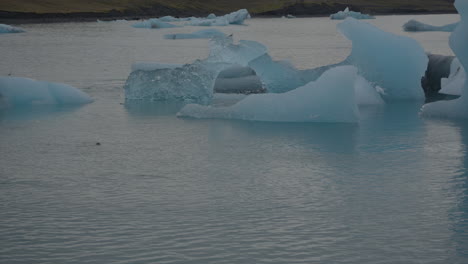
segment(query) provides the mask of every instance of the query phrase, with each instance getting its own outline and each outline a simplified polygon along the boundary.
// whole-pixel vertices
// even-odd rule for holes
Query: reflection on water
[[[49,105],[38,105],[36,106],[24,106],[12,108],[8,108],[0,109],[0,122],[11,121],[23,121],[40,119],[46,117],[52,117],[72,112],[76,110],[82,106],[71,106]]]

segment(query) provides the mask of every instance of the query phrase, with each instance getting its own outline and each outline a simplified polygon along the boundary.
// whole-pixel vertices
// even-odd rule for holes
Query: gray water
[[[79,108],[38,107],[0,112],[0,263],[287,263],[468,263],[468,123],[420,118],[418,114],[420,105],[400,104],[361,108],[360,124],[298,124],[182,119],[175,116],[181,105],[166,103],[125,102],[122,88],[132,63],[138,61],[156,61],[166,63],[188,63],[208,54],[207,40],[163,40],[163,34],[195,31],[194,27],[154,30],[131,28],[131,22],[23,25],[28,33],[0,35],[0,75],[11,75],[70,84],[90,94],[96,102]],[[299,19],[255,19],[247,21],[249,25],[218,28],[238,39],[257,40],[268,46],[275,59],[288,59],[299,68],[311,68],[341,61],[349,54],[351,44],[335,30],[337,22],[324,18]],[[430,52],[449,55],[448,33],[435,32],[412,34],[401,32],[401,25],[415,16],[384,16],[370,22],[385,30],[415,38]],[[457,21],[456,15],[417,16],[420,21],[440,25]]]

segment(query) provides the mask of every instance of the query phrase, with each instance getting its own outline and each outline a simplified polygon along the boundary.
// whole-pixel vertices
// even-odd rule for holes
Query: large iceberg
[[[423,106],[422,113],[424,116],[454,118],[461,118],[465,119],[468,118],[468,84],[465,79],[461,92],[461,97],[457,99],[449,101],[441,101],[427,104]],[[468,65],[468,48],[467,50],[468,42],[468,0],[455,0],[455,6],[459,13],[460,13],[461,19],[460,23],[452,34],[451,34],[449,42],[451,47],[458,59],[461,65],[460,70],[466,69]]]
[[[228,68],[236,65],[241,66],[246,66],[253,59],[266,53],[266,48],[259,43],[252,41],[240,41],[239,44],[233,44],[232,38],[229,37],[225,38],[215,38],[210,41],[210,53],[207,59],[197,61],[192,64],[180,65],[153,63],[137,63],[132,66],[133,70],[128,78],[124,87],[126,99],[131,100],[151,100],[156,101],[167,100],[193,102],[204,104],[210,103],[215,85],[216,80],[220,72]],[[258,83],[252,76],[246,79],[225,80],[225,84],[233,84],[233,81],[238,81],[238,84],[243,83],[242,91],[259,91]],[[252,83],[253,87],[249,88],[244,85]],[[240,78],[245,76],[237,76]]]
[[[349,17],[351,17],[357,19],[374,19],[376,18],[367,14],[363,14],[359,12],[350,11],[348,7],[343,11],[340,11],[334,14],[331,14],[330,17],[331,19],[336,20],[343,20]]]
[[[154,29],[165,28],[170,28],[179,27],[178,25],[174,25],[169,23],[167,23],[155,18],[151,19],[150,19],[139,22],[132,25],[133,27],[138,28],[150,28]]]
[[[166,34],[165,37],[167,39],[209,39],[215,37],[225,37],[226,35],[222,32],[218,30],[214,29],[203,29],[205,30],[201,30],[191,33],[184,33],[170,34]]]
[[[93,101],[87,94],[71,86],[64,84],[41,81],[37,81],[32,79],[15,77],[0,77],[0,108],[36,105],[76,105],[89,103]]]
[[[403,26],[404,31],[411,32],[417,32],[432,31],[453,32],[456,27],[458,24],[458,22],[442,26],[435,26],[423,23],[413,19],[411,20],[410,20],[406,23]]]
[[[9,25],[4,24],[0,24],[0,34],[7,33],[20,33],[25,32],[24,30],[18,27],[14,27]]]
[[[347,59],[347,62],[357,67],[360,74],[369,81],[382,88],[384,99],[391,100],[424,100],[424,94],[421,84],[421,79],[424,75],[427,67],[428,58],[424,50],[417,41],[411,38],[397,35],[383,31],[370,24],[362,22],[352,18],[348,18],[338,25],[338,29],[353,43],[351,53]]]
[[[177,115],[181,117],[206,118],[235,119],[259,121],[284,122],[358,122],[358,110],[355,98],[355,90],[354,85],[357,78],[357,69],[352,66],[343,66],[334,68],[324,73],[317,81],[309,83],[303,86],[288,92],[280,94],[259,94],[251,95],[231,106],[225,107],[215,107],[190,104],[185,106]]]
[[[128,78],[124,86],[126,100],[170,101],[181,101],[207,104],[211,102],[215,80],[219,72],[228,66],[216,63],[208,63],[204,61],[196,61],[195,63],[184,65],[180,67],[175,67],[161,68],[150,70],[137,70],[132,72]]]
[[[197,26],[226,26],[232,24],[238,25],[242,25],[246,19],[250,18],[250,16],[249,12],[245,9],[241,9],[241,10],[236,11],[226,15],[217,17],[216,16],[211,14],[206,18],[197,18],[191,19],[188,25]]]

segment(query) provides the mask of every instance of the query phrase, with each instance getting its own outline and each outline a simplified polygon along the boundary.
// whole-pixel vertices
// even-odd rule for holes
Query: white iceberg
[[[164,28],[168,28],[181,27],[179,26],[164,22],[158,19],[154,18],[152,19],[150,19],[139,22],[132,25],[133,27],[138,28],[150,28],[155,29]]]
[[[16,27],[4,24],[0,24],[0,34],[7,33],[20,33],[25,32],[24,30],[18,27]]]
[[[465,79],[462,89],[461,87],[461,97],[457,99],[449,101],[440,101],[427,104],[422,107],[422,116],[462,119],[468,118],[468,84]],[[466,69],[468,65],[468,51],[467,47],[468,43],[468,0],[455,0],[455,6],[459,13],[460,13],[461,19],[460,23],[451,35],[449,40],[450,46],[457,57],[461,65],[460,70]]]
[[[76,105],[89,103],[93,101],[87,94],[71,86],[64,84],[33,80],[28,78],[10,77],[0,77],[0,108],[9,107],[14,107],[36,105]]]
[[[225,37],[226,35],[222,32],[218,30],[214,29],[203,29],[205,30],[201,30],[191,33],[184,33],[170,34],[166,34],[165,37],[167,39],[209,39],[215,37]]]
[[[359,12],[350,11],[348,7],[343,11],[340,11],[334,14],[331,14],[330,17],[331,19],[336,20],[343,20],[349,17],[357,19],[374,19],[376,18],[372,16],[367,14],[363,14]]]
[[[241,9],[241,10],[236,11],[226,15],[217,17],[213,15],[214,16],[211,15],[206,18],[197,18],[191,19],[188,25],[197,26],[226,26],[231,24],[240,25],[244,24],[245,20],[250,18],[250,16],[249,12],[245,9]]]
[[[442,26],[435,26],[423,23],[416,20],[411,20],[406,23],[403,26],[404,31],[411,32],[417,32],[432,31],[453,32],[456,27],[458,23],[459,22]]]
[[[352,41],[352,50],[350,56],[345,60],[349,63],[356,66],[359,70],[360,75],[383,90],[385,99],[390,100],[424,100],[424,94],[421,84],[421,79],[424,75],[428,64],[428,58],[424,50],[418,42],[414,39],[385,32],[372,25],[357,20],[352,18],[348,18],[338,25],[338,29],[349,39]]]
[[[236,119],[258,121],[283,122],[349,122],[353,123],[358,121],[358,110],[355,98],[354,90],[354,86],[357,76],[357,69],[352,66],[343,66],[334,68],[326,72],[316,81],[288,92],[280,94],[258,94],[250,95],[236,104],[226,107],[215,107],[190,104],[185,106],[178,114],[179,117],[207,118],[230,119]]]

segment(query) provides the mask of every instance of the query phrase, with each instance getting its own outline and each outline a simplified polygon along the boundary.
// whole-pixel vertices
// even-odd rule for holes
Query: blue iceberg
[[[16,27],[4,24],[0,24],[0,34],[9,33],[20,33],[25,32],[24,30],[18,27]]]
[[[355,98],[354,86],[357,76],[357,69],[352,66],[337,67],[325,72],[317,81],[309,83],[303,86],[288,92],[280,94],[258,94],[250,95],[232,106],[222,107],[205,106],[192,104],[186,105],[178,114],[179,117],[233,119],[259,121],[282,122],[348,122],[353,123],[358,121],[358,110]]]
[[[181,27],[179,26],[164,22],[158,19],[154,18],[152,19],[151,19],[139,22],[132,25],[133,27],[138,28],[148,28],[155,29],[164,28],[168,28]]]
[[[453,32],[456,27],[458,24],[458,22],[442,26],[435,26],[427,24],[415,20],[411,20],[406,23],[403,26],[404,31],[411,32],[417,32],[432,31]]]
[[[249,12],[245,9],[241,9],[241,10],[236,11],[226,15],[217,17],[213,14],[211,14],[206,18],[197,18],[191,19],[188,25],[197,26],[226,26],[231,24],[238,25],[243,25],[245,20],[250,18],[250,16]]]
[[[374,19],[376,18],[367,14],[363,14],[359,12],[350,11],[348,7],[343,11],[340,11],[334,14],[331,14],[330,17],[331,19],[336,20],[343,20],[349,17],[357,19]]]
[[[93,101],[87,94],[71,86],[64,84],[33,80],[28,78],[10,77],[0,77],[0,108],[11,107],[16,107],[36,105],[77,105],[89,103]]]
[[[352,18],[348,18],[343,22],[338,25],[338,29],[353,43],[351,55],[345,60],[350,64],[355,65],[359,70],[360,75],[375,85],[380,87],[386,100],[424,100],[425,96],[421,84],[421,79],[424,75],[427,68],[428,58],[424,50],[418,42],[411,38],[397,35],[383,31],[370,24],[362,22]]]
[[[427,104],[422,107],[422,116],[457,119],[464,119],[468,118],[468,84],[466,81],[466,72],[458,77],[460,81],[464,83],[461,89],[461,97],[457,99],[449,101],[441,101]],[[455,0],[455,6],[461,16],[461,20],[455,31],[451,34],[449,42],[450,46],[457,57],[462,67],[458,67],[459,71],[466,69],[468,65],[468,4],[468,0]]]

